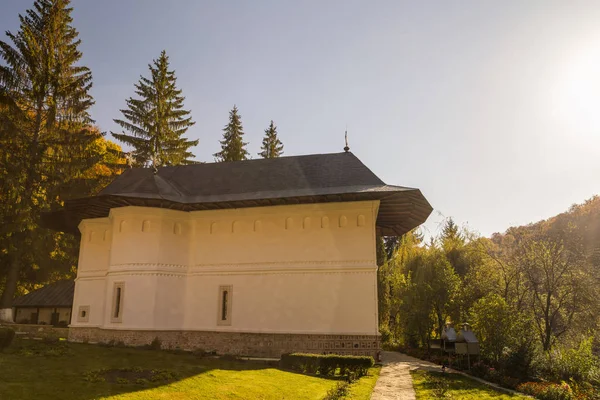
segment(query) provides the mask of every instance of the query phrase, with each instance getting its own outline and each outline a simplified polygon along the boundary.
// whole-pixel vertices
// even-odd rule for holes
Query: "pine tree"
[[[169,69],[169,59],[164,49],[157,60],[153,60],[153,65],[149,65],[150,73],[150,78],[141,77],[135,88],[139,99],[129,98],[127,102],[128,109],[120,110],[126,120],[117,119],[113,121],[131,134],[110,132],[118,140],[133,147],[133,155],[134,165],[143,166],[151,165],[155,167],[194,163],[189,159],[194,157],[189,149],[198,144],[198,140],[189,140],[183,137],[189,127],[195,124],[192,120],[189,111],[183,109],[184,97],[181,90],[176,87],[175,71]]]
[[[90,144],[98,138],[98,133],[88,129],[92,121],[88,110],[94,102],[89,92],[92,85],[92,76],[89,69],[78,64],[82,56],[79,47],[78,32],[72,27],[70,0],[36,0],[32,9],[21,15],[19,31],[15,34],[6,32],[9,42],[0,41],[0,58],[4,61],[0,67],[0,104],[3,109],[0,135],[0,171],[7,171],[0,178],[2,228],[0,235],[3,251],[2,260],[5,286],[0,299],[0,309],[9,310],[19,281],[22,276],[45,268],[45,263],[52,255],[64,251],[60,247],[60,235],[39,227],[41,213],[60,203],[64,198],[64,189],[80,178],[80,173],[99,159],[90,149]]]
[[[238,108],[234,105],[233,109],[229,112],[229,122],[223,130],[223,140],[220,141],[221,145],[221,151],[214,154],[214,156],[218,162],[227,161],[239,161],[248,159],[249,152],[246,149],[247,142],[242,141],[244,133],[241,121],[241,117],[238,113]]]
[[[277,128],[272,120],[271,120],[269,128],[265,130],[265,136],[263,139],[261,150],[262,150],[259,155],[264,158],[276,158],[280,157],[283,153],[283,144],[279,139],[277,135]]]

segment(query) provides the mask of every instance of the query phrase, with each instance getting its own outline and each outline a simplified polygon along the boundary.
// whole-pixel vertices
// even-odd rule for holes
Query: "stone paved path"
[[[415,400],[415,394],[410,373],[411,370],[422,369],[437,371],[441,371],[441,367],[435,364],[405,355],[405,354],[394,352],[382,352],[383,366],[370,400]]]

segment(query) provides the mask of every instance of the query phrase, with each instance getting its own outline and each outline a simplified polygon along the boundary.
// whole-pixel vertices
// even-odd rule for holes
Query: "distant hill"
[[[600,268],[600,196],[595,196],[582,203],[572,205],[569,210],[548,219],[523,226],[511,227],[503,234],[496,233],[492,236],[492,240],[496,241],[500,241],[507,236],[512,236],[518,241],[528,237],[550,237],[559,238],[563,240],[567,246],[573,246],[580,247],[592,261],[596,265]]]

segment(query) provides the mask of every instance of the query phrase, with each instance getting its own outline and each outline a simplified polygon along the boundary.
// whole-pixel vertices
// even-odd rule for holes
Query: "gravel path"
[[[437,371],[441,371],[441,367],[435,364],[405,355],[405,354],[394,352],[382,352],[383,366],[370,400],[415,400],[415,394],[410,373],[411,370],[422,369]]]

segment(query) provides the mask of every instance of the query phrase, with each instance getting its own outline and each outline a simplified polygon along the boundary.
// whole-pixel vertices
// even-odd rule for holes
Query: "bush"
[[[598,373],[600,366],[600,359],[593,354],[592,345],[592,337],[582,341],[577,348],[558,348],[553,351],[551,364],[548,373],[553,380],[574,380],[580,382],[588,382],[593,383],[595,377]]]
[[[6,348],[11,344],[13,340],[15,335],[15,331],[13,329],[6,327],[0,327],[0,352],[4,350]]]
[[[535,349],[532,343],[533,342],[523,341],[512,349],[507,349],[504,353],[501,368],[506,376],[519,379],[523,381],[529,377],[534,376],[535,372],[533,367],[535,356]]]
[[[325,400],[336,400],[343,399],[347,396],[348,392],[348,388],[349,384],[344,382],[340,382],[334,387],[329,390],[326,395],[324,399]]]
[[[471,375],[484,379],[486,378],[489,373],[490,369],[490,367],[483,362],[480,361],[473,364],[470,371]]]
[[[325,355],[315,354],[294,353],[282,355],[280,362],[280,367],[284,369],[292,370],[304,373],[313,374],[317,371],[320,375],[327,376],[334,376],[339,368],[340,376],[346,376],[352,378],[363,377],[374,364],[373,357],[361,356],[344,356],[332,354]]]
[[[567,383],[563,382],[560,384],[545,382],[527,382],[517,386],[517,390],[527,394],[531,395],[540,400],[572,400],[576,398],[571,388]]]
[[[150,344],[150,349],[155,350],[161,350],[162,346],[162,341],[157,337],[155,337]]]
[[[385,327],[380,327],[379,332],[380,330],[381,337],[381,341],[382,345],[390,345],[392,344],[393,336],[389,328]]]

